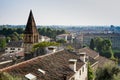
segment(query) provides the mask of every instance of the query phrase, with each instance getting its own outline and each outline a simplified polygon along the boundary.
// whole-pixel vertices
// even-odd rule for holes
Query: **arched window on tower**
[[[38,42],[38,35],[36,35],[36,42]]]
[[[31,42],[31,36],[29,34],[29,42]]]
[[[27,42],[29,42],[29,37],[30,36],[26,35],[25,40]]]
[[[36,36],[34,34],[34,42],[36,42]]]
[[[34,35],[34,42],[37,43],[38,41],[38,35]]]

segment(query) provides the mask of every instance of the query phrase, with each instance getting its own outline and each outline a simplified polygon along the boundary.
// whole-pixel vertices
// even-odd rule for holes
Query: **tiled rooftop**
[[[23,47],[23,41],[12,41],[8,43],[7,46],[8,47]]]
[[[74,70],[73,72],[69,67],[69,59],[77,59],[77,70],[82,66],[83,66],[84,63],[80,60],[79,61],[79,56],[75,54],[67,52],[68,51],[62,50],[64,51],[60,51],[52,54],[49,54],[37,57],[30,60],[19,63],[15,65],[11,66],[7,68],[2,69],[1,71],[4,71],[9,73],[15,75],[25,76],[26,74],[31,73],[36,76],[37,76],[37,79],[40,80],[61,80],[64,74],[68,74],[67,75],[68,78],[74,74]],[[37,70],[40,69],[41,69],[45,71],[45,75],[44,75]]]

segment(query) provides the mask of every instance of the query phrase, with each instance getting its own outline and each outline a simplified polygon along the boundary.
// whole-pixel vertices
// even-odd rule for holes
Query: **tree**
[[[112,43],[109,39],[105,39],[98,37],[94,39],[96,51],[97,51],[101,54],[100,55],[104,56],[108,58],[114,58],[112,48]]]
[[[102,43],[103,44],[103,48],[104,52],[105,50],[109,50],[111,48],[112,44],[110,40],[106,39],[104,39]]]
[[[16,32],[14,32],[14,33],[10,35],[12,41],[17,41],[21,39],[22,39],[20,35],[21,34],[19,34]]]
[[[90,49],[94,50],[95,46],[94,41],[94,39],[91,39],[90,44]]]
[[[10,36],[12,41],[18,41],[19,39],[18,38],[15,34],[11,34]]]
[[[55,39],[56,37],[56,35],[63,34],[67,32],[64,30],[57,30],[52,28],[46,27],[48,28],[44,27],[43,28],[39,28],[38,31],[41,35],[50,37],[51,38]]]
[[[24,28],[16,28],[18,29],[12,28],[4,28],[0,30],[0,34],[4,35],[8,37],[9,36],[15,32],[19,34],[22,34],[24,32],[23,29]]]
[[[36,50],[37,56],[39,55],[41,55],[45,54],[45,47],[52,46],[58,46],[59,44],[60,43],[52,42],[39,42],[41,43],[37,43],[33,45],[32,52],[35,52]],[[38,53],[39,53],[39,54],[38,55]]]
[[[10,37],[6,37],[6,41],[7,43],[12,40],[11,39]]]
[[[102,44],[103,38],[102,38],[99,37],[95,38],[94,42],[95,40],[95,44],[96,50],[100,53],[102,53]]]
[[[24,34],[19,34],[19,40],[23,40]]]
[[[83,48],[87,47],[89,46],[85,44],[84,43]]]
[[[0,48],[3,49],[6,47],[6,40],[4,39],[0,39]]]
[[[62,44],[66,43],[66,40],[65,39],[60,39],[56,41],[59,43],[64,43]]]
[[[103,47],[102,45],[102,52],[103,54],[102,55],[107,57],[110,58],[114,57],[113,54],[112,48],[112,44],[110,40],[108,39],[104,39],[102,43]]]
[[[93,71],[90,65],[90,63],[88,63],[88,80],[93,80],[95,76],[94,75]]]
[[[117,66],[113,64],[108,64],[103,67],[99,68],[96,72],[96,76],[95,80],[120,80],[120,67]]]
[[[52,46],[58,46],[59,44],[60,43],[52,42],[44,42],[46,41],[34,44],[33,48],[35,49],[43,47]]]
[[[0,32],[0,34],[7,36],[9,34],[5,33],[9,30],[7,28],[3,28]]]
[[[73,51],[75,49],[71,46],[69,45],[65,48],[69,51]]]
[[[12,33],[17,37],[19,37],[19,34],[16,32]]]
[[[18,34],[22,34],[24,32],[23,28],[17,28],[16,31]]]
[[[13,76],[5,72],[0,72],[0,80],[21,80],[23,79],[17,76]]]
[[[66,33],[66,31],[65,30],[61,30],[61,34]]]

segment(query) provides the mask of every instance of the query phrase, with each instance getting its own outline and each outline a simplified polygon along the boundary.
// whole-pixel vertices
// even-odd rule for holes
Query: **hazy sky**
[[[116,25],[120,25],[120,0],[0,0],[0,24],[18,24],[25,25],[27,22],[28,17],[30,9],[32,9],[35,20],[37,25],[112,25],[110,24]]]

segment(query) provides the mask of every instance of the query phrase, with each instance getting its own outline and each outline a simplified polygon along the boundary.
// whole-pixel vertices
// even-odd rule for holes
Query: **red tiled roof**
[[[80,52],[86,52],[87,55],[90,57],[91,57],[89,58],[90,59],[90,63],[93,65],[96,62],[98,61],[98,65],[99,67],[102,67],[103,65],[107,63],[113,63],[114,64],[114,61],[113,61],[107,58],[100,56],[99,53],[96,52],[97,52],[89,48],[85,47],[85,48],[79,49]],[[91,59],[90,58],[91,58]]]
[[[111,60],[101,56],[100,56],[97,58],[95,59],[99,61],[98,66],[101,67],[105,64],[107,63],[111,63],[115,64],[115,62]]]
[[[79,49],[79,52],[86,52],[87,55],[94,59],[98,57],[99,57],[99,53],[95,52],[97,51],[91,50],[90,48],[84,47],[86,48]]]
[[[85,64],[81,61],[79,59],[79,56],[75,54],[67,52],[68,51],[62,50],[64,51],[60,51],[52,54],[49,54],[37,57],[27,61],[25,61],[21,63],[11,66],[7,68],[2,69],[1,71],[11,73],[9,74],[24,76],[29,73],[31,73],[36,76],[37,76],[37,79],[40,80],[62,80],[64,74],[68,74],[67,75],[68,78],[74,74],[74,73],[69,67],[69,59],[76,59],[78,60],[77,63],[77,70],[82,66]],[[38,68],[39,70],[39,68],[45,71],[45,75],[44,75],[37,70]]]

